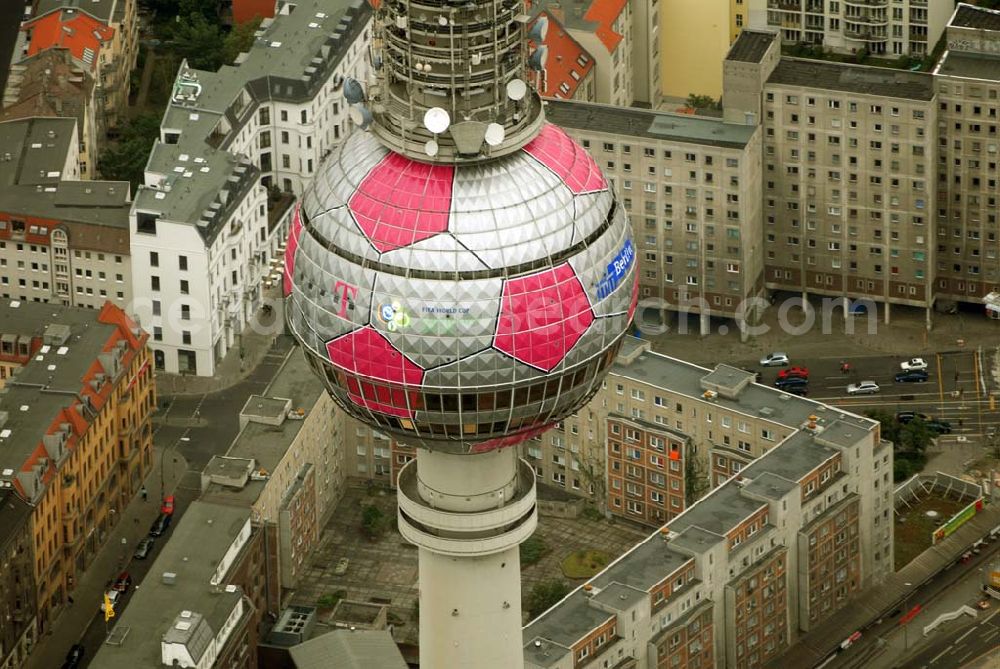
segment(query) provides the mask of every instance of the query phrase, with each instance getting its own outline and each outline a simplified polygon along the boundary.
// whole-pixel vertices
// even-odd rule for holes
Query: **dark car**
[[[950,422],[938,419],[934,419],[926,421],[926,425],[929,430],[938,434],[950,434],[952,431],[952,426]]]
[[[152,550],[154,543],[154,538],[147,536],[139,541],[133,554],[134,559],[142,560],[146,558]]]
[[[895,382],[900,383],[922,382],[926,382],[929,377],[928,373],[924,370],[911,370],[897,373],[894,378]]]
[[[74,644],[70,649],[65,659],[62,669],[76,669],[82,662],[85,652],[84,646],[80,644]]]
[[[774,382],[774,386],[781,389],[804,387],[808,386],[808,379],[792,376],[794,377],[779,378]]]
[[[113,585],[113,589],[126,594],[132,585],[132,578],[128,572],[122,572],[117,578]]]
[[[895,417],[897,422],[904,425],[915,419],[919,419],[925,421],[925,422],[931,420],[930,416],[925,414],[913,411],[903,411],[897,413]]]
[[[793,385],[782,388],[783,391],[791,394],[804,397],[808,396],[808,385]]]
[[[172,518],[171,514],[160,513],[156,520],[154,522],[149,531],[149,536],[154,537],[162,536],[167,530],[170,524]]]

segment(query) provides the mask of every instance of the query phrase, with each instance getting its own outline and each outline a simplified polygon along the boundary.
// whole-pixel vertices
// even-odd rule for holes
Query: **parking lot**
[[[870,410],[880,410],[892,413],[903,411],[917,411],[951,423],[954,434],[970,438],[979,437],[993,430],[1000,430],[1000,414],[996,400],[990,400],[976,351],[964,350],[923,356],[928,365],[929,379],[922,383],[896,383],[893,376],[900,371],[900,363],[908,358],[879,355],[850,357],[829,356],[804,359],[791,358],[790,365],[807,367],[809,374],[808,398],[829,404],[847,407],[858,414]],[[762,370],[762,383],[772,386],[783,367],[761,367],[758,360],[743,360],[736,364],[749,369]],[[848,384],[872,379],[881,387],[875,395],[849,396],[846,390]],[[847,374],[841,370],[845,361],[851,368]]]

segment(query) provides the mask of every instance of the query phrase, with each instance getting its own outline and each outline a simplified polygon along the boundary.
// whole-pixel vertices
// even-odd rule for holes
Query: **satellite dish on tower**
[[[485,141],[489,146],[493,147],[497,146],[503,142],[505,137],[505,130],[503,126],[497,123],[490,123],[487,127],[485,133]]]
[[[424,148],[425,152],[428,156],[433,157],[437,155],[439,150],[439,145],[435,140],[431,139],[426,142]]]
[[[516,78],[507,83],[506,88],[507,96],[511,99],[516,101],[524,98],[527,92],[527,85],[523,80]]]
[[[345,99],[349,104],[356,104],[364,101],[364,89],[360,82],[353,78],[345,78],[343,85],[343,91]]]
[[[545,68],[547,60],[548,47],[544,45],[541,45],[533,52],[529,58],[529,66],[536,71],[540,71]]]
[[[373,121],[372,113],[363,105],[359,105],[357,106],[352,106],[349,110],[349,116],[354,124],[363,130],[367,130]]]
[[[440,107],[432,107],[426,111],[423,119],[425,127],[431,132],[435,134],[439,134],[446,131],[450,125],[451,121],[450,117],[447,111]]]
[[[534,24],[529,34],[529,38],[539,44],[544,41],[547,35],[548,25],[548,20],[546,16],[541,15]]]

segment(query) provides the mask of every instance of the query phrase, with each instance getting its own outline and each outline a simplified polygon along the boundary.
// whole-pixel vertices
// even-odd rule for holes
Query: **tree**
[[[895,445],[899,443],[899,437],[900,425],[891,413],[881,410],[871,410],[866,412],[866,416],[879,422],[881,426],[881,438],[891,442]]]
[[[719,105],[711,96],[692,93],[688,95],[686,102],[687,106],[696,109],[708,109],[715,108]]]
[[[229,34],[225,36],[223,54],[225,64],[232,64],[241,53],[249,51],[254,42],[255,34],[262,20],[258,17],[253,20],[235,26]]]
[[[383,535],[387,528],[388,524],[388,518],[384,512],[378,507],[374,505],[369,505],[363,508],[362,517],[362,530],[366,537],[372,540],[377,540]]]
[[[102,151],[98,159],[98,167],[102,178],[117,181],[130,181],[133,193],[143,179],[143,172],[154,143],[159,136],[159,118],[152,114],[144,114],[127,121],[121,129],[121,134],[116,144],[109,146]]]
[[[552,606],[568,594],[569,588],[564,581],[556,579],[551,579],[542,582],[534,586],[525,601],[525,607],[531,619],[535,618]]]
[[[904,453],[922,457],[934,438],[934,434],[925,421],[918,417],[916,417],[899,430],[899,440],[898,444],[900,448]]]
[[[172,29],[174,47],[177,54],[187,59],[189,65],[194,68],[215,71],[222,65],[224,60],[225,42],[218,22],[207,19],[201,14],[197,13],[188,14],[187,19],[179,21]]]

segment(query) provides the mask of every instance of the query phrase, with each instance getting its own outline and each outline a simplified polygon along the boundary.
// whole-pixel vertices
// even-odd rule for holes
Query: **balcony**
[[[844,32],[845,37],[861,41],[872,43],[879,43],[888,41],[886,33],[877,33],[866,27],[845,27]]]
[[[888,7],[889,1],[887,0],[843,0],[846,7]]]

